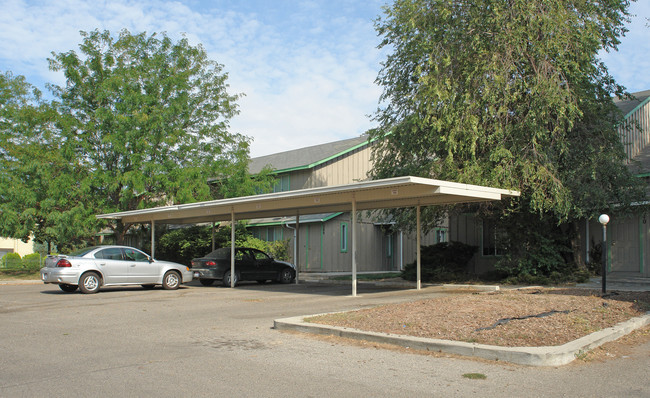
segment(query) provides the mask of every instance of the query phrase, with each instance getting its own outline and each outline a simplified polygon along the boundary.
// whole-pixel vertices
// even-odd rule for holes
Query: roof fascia
[[[376,139],[377,138],[363,142],[331,156],[321,160],[312,163],[307,165],[299,166],[291,168],[276,170],[273,171],[272,174],[280,174],[285,173],[302,170],[310,169],[322,164],[353,151],[366,145],[373,143]]]
[[[270,222],[256,223],[248,223],[246,227],[253,227],[274,226],[284,225],[291,224],[296,224],[295,218],[287,220]],[[344,213],[342,212],[335,212],[323,218],[319,219],[305,220],[307,221],[300,221],[301,224],[321,222],[326,222]]]

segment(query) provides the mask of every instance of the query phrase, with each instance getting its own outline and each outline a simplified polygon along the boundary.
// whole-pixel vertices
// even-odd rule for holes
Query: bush
[[[10,269],[21,268],[23,267],[21,256],[17,253],[8,253],[4,255],[0,261],[2,268],[12,268]]]
[[[36,270],[40,269],[42,265],[41,261],[41,257],[40,253],[34,253],[26,255],[23,259],[23,266],[28,269]]]
[[[211,251],[212,239],[211,227],[207,226],[194,226],[187,228],[181,228],[167,231],[157,240],[155,253],[155,257],[159,259],[175,262],[186,265],[190,264],[192,258],[202,257]],[[224,233],[220,233],[217,237],[221,237]],[[220,227],[219,231],[225,229]],[[219,245],[219,238],[217,242]]]
[[[478,247],[469,245],[459,242],[442,242],[437,244],[422,247],[421,252],[421,281],[425,282],[440,281],[444,280],[448,281],[465,278],[468,263],[477,251]],[[415,281],[417,278],[417,263],[414,262],[406,265],[402,273],[402,278],[408,280]]]
[[[236,244],[237,246],[254,248],[262,251],[268,254],[275,259],[283,261],[290,261],[289,248],[289,240],[275,241],[264,241],[248,235],[243,239],[236,239]]]

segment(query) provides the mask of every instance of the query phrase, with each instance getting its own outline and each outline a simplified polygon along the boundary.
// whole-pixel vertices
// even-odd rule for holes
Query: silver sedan
[[[183,283],[192,281],[192,273],[187,266],[172,262],[156,260],[140,250],[131,247],[121,246],[93,246],[65,255],[51,255],[46,258],[45,265],[40,271],[42,281],[47,284],[58,284],[61,290],[65,292],[74,292],[78,289],[85,293],[95,293],[103,286],[141,285],[145,288],[152,288],[157,285],[161,285],[166,290],[176,289]]]

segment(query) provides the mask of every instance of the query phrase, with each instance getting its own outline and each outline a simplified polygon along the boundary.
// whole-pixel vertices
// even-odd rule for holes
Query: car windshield
[[[204,257],[210,258],[221,259],[226,259],[230,258],[230,248],[220,248],[213,251]]]

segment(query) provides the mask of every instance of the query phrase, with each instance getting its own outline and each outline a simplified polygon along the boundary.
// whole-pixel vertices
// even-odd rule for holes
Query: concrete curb
[[[356,329],[339,327],[305,322],[303,319],[324,314],[294,317],[274,320],[274,328],[278,330],[292,330],[307,333],[336,336],[380,343],[385,343],[419,350],[440,352],[507,362],[532,366],[557,366],[566,365],[582,354],[607,342],[615,340],[631,332],[636,329],[650,324],[650,311],[642,316],[633,318],[609,328],[603,329],[578,339],[559,346],[533,347],[504,347],[436,339],[364,331]]]
[[[413,282],[403,281],[373,281],[357,280],[357,286],[387,287],[385,288],[396,288],[415,289],[417,285]],[[488,285],[452,284],[441,284],[423,283],[421,288],[430,287],[442,287],[452,289],[471,289],[479,291],[496,291],[500,290],[500,286],[496,285]],[[305,277],[299,281],[302,283],[331,284],[336,285],[351,285],[351,280],[342,280],[322,279]]]

